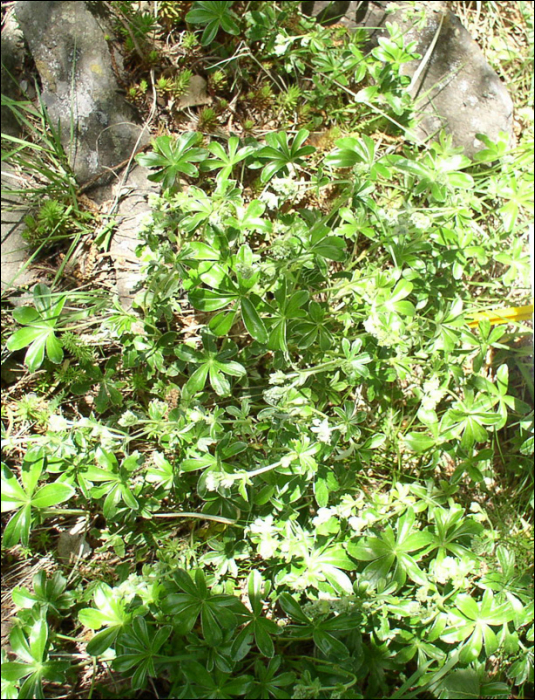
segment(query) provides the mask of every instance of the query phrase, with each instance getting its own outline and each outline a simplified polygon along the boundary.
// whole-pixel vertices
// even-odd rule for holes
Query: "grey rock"
[[[133,168],[120,174],[116,183],[96,187],[91,190],[91,200],[100,205],[105,205],[109,212],[109,205],[113,202],[111,215],[117,224],[110,243],[109,254],[115,269],[116,289],[120,302],[125,310],[131,310],[135,296],[144,277],[140,272],[142,263],[136,256],[136,248],[141,242],[138,234],[143,225],[145,217],[150,216],[152,211],[149,201],[149,195],[161,193],[161,185],[147,179],[151,171],[133,163]]]
[[[20,90],[18,80],[24,55],[23,36],[12,12],[7,10],[1,36],[1,83],[2,95],[14,100],[20,99]],[[1,105],[1,116],[2,132],[18,137],[20,131],[18,123],[11,109],[6,105]]]
[[[350,27],[370,27],[368,50],[377,45],[380,37],[388,36],[386,22],[400,26],[408,42],[416,41],[416,50],[423,58],[403,65],[402,73],[414,79],[410,93],[415,97],[420,119],[419,126],[414,130],[416,137],[422,140],[432,139],[442,127],[451,135],[453,147],[462,147],[466,155],[471,157],[484,146],[475,135],[481,133],[496,141],[501,131],[512,135],[513,103],[505,86],[487,62],[477,44],[455,15],[447,7],[446,2],[391,2],[385,0],[365,3],[351,2],[343,22]],[[437,41],[428,59],[426,54],[438,32]],[[416,76],[422,61],[426,62],[423,70]]]
[[[18,174],[8,162],[4,161],[2,165],[1,186],[2,191],[1,204],[1,286],[2,294],[9,292],[21,286],[28,285],[35,281],[33,272],[28,267],[30,256],[27,243],[22,237],[25,226],[22,219],[30,212],[19,195],[9,191],[18,189],[20,185]],[[20,93],[18,79],[24,55],[22,35],[10,9],[6,14],[1,37],[1,50],[2,54],[1,77],[2,94],[13,100],[20,100]],[[20,127],[11,109],[6,105],[2,105],[1,110],[2,132],[15,137],[20,136]]]
[[[186,93],[179,98],[176,108],[178,110],[184,109],[188,107],[210,104],[212,102],[212,98],[207,94],[207,81],[201,76],[193,75],[190,80]]]
[[[58,538],[56,549],[58,557],[64,564],[74,565],[79,559],[89,557],[92,551],[86,540],[87,522],[84,518],[79,518],[75,524],[70,529],[61,531]]]
[[[347,14],[351,4],[350,0],[346,1],[333,0],[331,1],[308,1],[302,2],[302,10],[304,14],[316,17],[318,21],[327,24],[336,22],[343,18]]]
[[[84,183],[109,168],[127,159],[136,146],[148,143],[149,137],[135,121],[134,111],[121,94],[112,66],[111,56],[102,31],[94,16],[82,2],[42,2],[20,1],[15,3],[15,13],[34,59],[43,87],[43,99],[53,123],[61,125],[62,142],[78,182]],[[71,142],[71,124],[75,141]]]
[[[322,23],[327,25],[335,23],[342,24],[351,29],[356,28],[366,15],[368,11],[369,2],[363,0],[339,1],[325,1],[325,2],[305,0],[301,4],[301,8],[304,14],[314,17]]]
[[[23,239],[22,234],[25,228],[23,218],[28,212],[19,196],[15,194],[10,194],[8,190],[18,186],[16,181],[11,176],[16,174],[8,163],[4,162],[2,166],[1,186],[2,190],[1,213],[1,289],[3,294],[9,291],[36,281],[34,273],[28,266],[30,259],[27,242]]]
[[[426,53],[438,32],[438,38],[424,69],[411,87],[411,93],[415,99],[421,119],[415,134],[422,139],[432,138],[442,127],[451,135],[454,147],[463,147],[465,155],[471,157],[484,146],[475,135],[481,133],[496,141],[500,132],[512,133],[513,103],[505,86],[487,62],[477,44],[453,12],[449,10],[444,2],[397,2],[395,12],[387,12],[390,2],[368,3],[368,13],[361,24],[381,28],[371,31],[370,40],[376,44],[380,36],[387,35],[386,22],[399,24],[408,42],[415,41],[417,52],[425,59]],[[401,71],[413,79],[420,65],[420,59],[404,64]]]
[[[149,195],[160,193],[160,184],[148,180],[149,170],[136,165],[128,174],[124,181],[117,186],[121,190],[115,194],[121,197],[118,207],[116,217],[119,223],[111,241],[110,252],[115,267],[117,290],[121,304],[127,310],[131,309],[136,290],[143,277],[140,272],[141,263],[135,254],[136,249],[140,242],[138,233],[143,224],[144,219],[150,214]]]

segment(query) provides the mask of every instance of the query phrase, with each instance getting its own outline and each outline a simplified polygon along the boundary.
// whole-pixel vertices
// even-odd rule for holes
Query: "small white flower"
[[[336,508],[332,507],[328,508],[323,507],[319,508],[317,516],[313,520],[313,522],[316,527],[328,521],[332,516],[337,515]]]
[[[293,197],[298,193],[303,181],[296,180],[291,177],[280,178],[274,177],[271,181],[270,186],[278,194],[287,199]]]
[[[411,223],[419,230],[428,230],[431,226],[431,219],[423,213],[419,212],[415,212],[411,214],[410,219]]]
[[[233,485],[235,480],[234,475],[230,474],[223,474],[225,475],[221,475],[220,481],[223,488],[231,488]]]
[[[138,417],[132,411],[128,410],[121,416],[118,422],[122,427],[126,427],[136,425],[139,421]]]
[[[278,34],[275,40],[274,52],[277,56],[281,56],[285,54],[291,42],[288,37],[281,34]]]
[[[367,524],[366,520],[360,517],[355,516],[348,518],[348,523],[353,530],[357,533],[360,533]]]
[[[326,417],[322,422],[318,419],[314,419],[313,422],[314,427],[311,428],[311,432],[316,433],[319,441],[330,445],[332,430],[328,424],[328,420]]]
[[[279,201],[277,195],[270,191],[266,190],[260,195],[259,200],[265,203],[268,208],[273,210],[277,209],[279,205]]]
[[[67,429],[68,425],[68,421],[62,416],[56,414],[50,416],[48,427],[49,430],[55,432],[61,432]]]
[[[375,337],[378,331],[378,327],[376,317],[375,319],[373,315],[369,315],[365,320],[363,324],[366,331]]]
[[[205,486],[208,491],[215,491],[219,485],[220,479],[220,475],[214,472],[211,472],[207,474],[205,482]]]
[[[279,370],[277,370],[269,376],[269,384],[274,385],[282,385],[286,382],[286,377],[285,373]]]
[[[271,558],[275,554],[277,550],[278,540],[270,535],[266,535],[268,536],[260,542],[258,549],[258,553],[263,559],[267,559]]]

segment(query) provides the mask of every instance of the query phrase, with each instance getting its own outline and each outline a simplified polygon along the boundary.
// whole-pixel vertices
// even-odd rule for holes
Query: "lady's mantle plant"
[[[395,152],[362,133],[336,138],[327,148],[310,145],[308,128],[280,129],[264,138],[205,139],[194,131],[155,139],[154,152],[137,157],[163,186],[137,252],[144,264],[145,284],[136,301],[137,316],[113,309],[103,317],[101,330],[112,348],[105,370],[91,371],[86,356],[78,382],[112,387],[99,404],[100,415],[55,416],[23,464],[20,481],[7,464],[3,469],[2,510],[19,510],[6,529],[4,544],[27,543],[36,526],[65,502],[104,521],[99,538],[121,558],[133,551],[140,570],[121,564],[116,575],[75,593],[59,578],[37,577],[32,590],[17,591],[18,621],[10,636],[14,654],[1,671],[6,697],[43,697],[42,680],[63,682],[68,668],[56,657],[63,640],[54,621],[76,598],[76,636],[91,630],[85,652],[130,679],[131,696],[159,681],[169,697],[219,698],[318,697],[508,697],[512,683],[527,689],[533,682],[533,598],[521,548],[494,529],[483,505],[490,499],[504,430],[514,443],[503,464],[527,478],[532,449],[530,409],[509,386],[515,357],[502,332],[486,323],[469,327],[469,315],[485,301],[475,293],[482,279],[496,296],[505,295],[512,269],[525,270],[525,256],[510,240],[525,235],[526,161],[488,141],[488,153],[472,164],[443,137],[423,151],[407,143]],[[268,28],[265,51],[283,58],[288,71],[305,71],[307,59],[338,82],[373,78],[361,98],[398,123],[408,116],[399,65],[413,57],[396,30],[367,58],[351,40],[329,58],[323,28],[292,36],[275,25],[273,10],[254,3],[245,16],[248,37]],[[62,361],[52,337],[59,308],[41,304],[47,290],[38,288],[35,309],[21,310],[14,318],[36,332],[18,329],[7,343],[12,351],[30,345],[29,368]],[[196,3],[185,20],[202,28],[202,45],[240,30],[237,3]],[[309,86],[317,102],[324,98],[319,80]],[[497,190],[497,178],[523,184]]]

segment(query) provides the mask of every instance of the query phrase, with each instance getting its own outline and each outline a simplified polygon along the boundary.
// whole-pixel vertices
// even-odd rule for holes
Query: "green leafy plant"
[[[255,155],[262,161],[268,161],[263,167],[261,177],[263,183],[267,182],[277,173],[283,170],[288,173],[288,169],[294,170],[296,166],[302,165],[304,162],[303,158],[315,152],[315,146],[303,146],[310,133],[305,129],[301,129],[296,135],[289,145],[287,134],[283,132],[266,135],[266,141],[268,145],[259,150]]]
[[[204,160],[206,156],[206,151],[195,146],[199,143],[199,135],[193,132],[183,134],[176,140],[168,136],[161,136],[154,139],[154,146],[155,152],[136,156],[137,161],[144,167],[151,168],[159,168],[158,172],[149,175],[149,179],[156,182],[161,182],[164,188],[172,188],[176,184],[179,174],[184,174],[190,177],[197,177],[199,173],[197,167],[192,164]]]
[[[6,346],[11,352],[28,347],[25,358],[26,365],[30,371],[34,371],[42,365],[45,355],[55,364],[59,364],[63,358],[63,348],[60,340],[56,335],[56,329],[60,321],[60,316],[67,299],[67,295],[60,295],[57,299],[52,295],[48,287],[43,284],[38,284],[33,289],[34,307],[25,306],[14,309],[13,316],[15,320],[26,327],[18,330],[8,339]]]
[[[210,324],[211,330],[217,335],[224,335],[230,330],[236,318],[239,308],[244,325],[252,337],[261,342],[265,342],[267,338],[267,332],[260,316],[261,299],[252,291],[259,277],[260,271],[253,268],[253,256],[249,246],[243,245],[237,256],[237,261],[241,268],[237,269],[237,279],[236,283],[228,277],[224,277],[222,286],[213,290],[200,288],[194,290],[188,294],[193,307],[203,311],[215,311],[226,307],[232,304],[232,311],[215,315]],[[213,284],[211,279],[205,277],[206,282]]]
[[[202,391],[208,377],[212,387],[217,394],[221,396],[229,395],[231,390],[230,384],[225,375],[237,377],[243,377],[246,373],[245,368],[237,362],[229,360],[236,352],[232,347],[219,352],[216,346],[215,339],[206,334],[203,337],[204,352],[200,352],[186,346],[177,349],[176,353],[178,357],[186,362],[199,365],[193,373],[185,386],[185,390],[193,394]]]
[[[105,496],[103,504],[103,512],[108,519],[113,520],[122,501],[131,510],[138,511],[140,506],[129,484],[130,475],[137,465],[138,457],[135,453],[131,455],[120,465],[114,455],[100,448],[96,451],[97,466],[88,466],[83,475],[83,482],[91,484],[98,481],[101,485],[91,487],[91,495],[97,499]]]
[[[21,484],[6,464],[2,464],[2,498],[1,502],[2,512],[17,511],[8,522],[4,531],[2,543],[6,547],[11,547],[20,541],[24,546],[28,546],[32,522],[38,514],[49,515],[55,511],[51,508],[70,499],[75,493],[74,487],[67,483],[56,482],[46,484],[38,488],[38,482],[43,473],[44,465],[44,458],[40,450],[27,453],[21,472]]]
[[[484,594],[479,606],[470,596],[461,594],[455,599],[455,607],[450,612],[453,623],[445,628],[441,635],[441,639],[448,643],[463,642],[460,653],[460,661],[466,663],[477,659],[484,644],[486,655],[492,655],[499,648],[499,638],[492,628],[505,625],[512,618],[512,611],[508,602],[496,606],[492,591],[488,590]]]
[[[118,595],[106,584],[101,584],[94,594],[94,601],[97,608],[83,608],[78,615],[81,623],[92,630],[99,630],[102,626],[106,628],[96,634],[89,643],[87,649],[88,653],[95,656],[103,654],[114,642],[122,631],[132,619],[132,613],[126,611],[126,602],[122,596]]]
[[[221,2],[201,1],[196,1],[191,11],[186,15],[186,21],[191,24],[199,24],[205,27],[201,39],[201,45],[206,46],[212,43],[220,29],[229,34],[234,35],[239,34],[239,28],[236,22],[237,17],[231,10],[233,3],[228,1]]]
[[[385,579],[393,566],[392,578],[400,586],[404,584],[407,576],[416,583],[425,586],[427,582],[425,576],[419,567],[413,553],[425,548],[430,543],[430,536],[428,532],[422,532],[412,531],[415,520],[415,512],[410,508],[405,515],[399,520],[397,527],[397,534],[389,525],[379,537],[370,537],[360,541],[355,545],[348,545],[348,552],[356,559],[370,562],[363,571],[363,577],[372,583],[376,583],[381,579]]]
[[[203,163],[203,167],[209,170],[219,169],[218,179],[225,180],[231,175],[235,166],[249,156],[254,150],[252,146],[244,146],[239,149],[239,139],[236,137],[230,137],[228,141],[228,153],[224,149],[218,142],[213,142],[209,144],[208,149],[214,157],[208,159]]]
[[[3,508],[14,513],[5,530],[6,560],[48,548],[51,571],[15,589],[14,656],[3,656],[2,686],[5,697],[47,697],[79,677],[79,694],[109,696],[109,688],[85,687],[82,664],[109,664],[124,696],[157,692],[167,697],[364,698],[530,697],[533,692],[533,399],[527,362],[531,330],[520,316],[507,325],[489,309],[529,304],[526,243],[531,211],[533,158],[529,124],[513,150],[504,136],[482,139],[482,154],[469,161],[443,133],[431,144],[416,146],[411,129],[414,106],[401,68],[416,55],[393,24],[371,54],[364,51],[365,33],[321,25],[300,13],[298,3],[194,3],[187,20],[204,31],[202,47],[181,22],[191,6],[163,9],[165,43],[156,90],[174,95],[184,65],[208,77],[212,104],[200,119],[222,126],[213,137],[190,132],[156,138],[153,152],[138,157],[162,187],[139,231],[140,289],[129,312],[115,299],[98,300],[62,285],[57,297],[41,287],[34,309],[14,313],[25,328],[8,331],[3,374],[7,397],[2,406]],[[85,516],[59,538],[76,539],[78,563],[66,578],[54,568],[55,537],[49,517]],[[191,129],[194,111],[165,114],[168,128]],[[146,76],[150,45],[129,26],[144,58],[132,66]],[[49,334],[61,344],[62,362],[45,362]],[[69,201],[63,211],[51,204],[46,225],[69,219]],[[57,322],[56,303],[69,296],[69,323]],[[13,350],[41,342],[25,367]],[[134,8],[123,2],[115,7],[129,19]],[[74,496],[84,509],[59,507]],[[196,178],[181,190],[178,177]],[[100,314],[88,321],[88,305]],[[66,202],[48,191],[48,201]],[[416,22],[424,16],[408,7]]]
[[[21,609],[25,609],[37,607],[41,610],[60,616],[63,610],[67,610],[71,608],[75,601],[75,596],[71,592],[66,591],[67,585],[66,579],[58,572],[54,573],[49,579],[45,571],[40,571],[33,577],[33,593],[23,587],[16,587],[12,593],[13,602]]]
[[[68,661],[50,660],[49,652],[50,648],[49,629],[45,619],[38,619],[31,626],[27,635],[21,628],[14,628],[10,635],[10,641],[11,647],[19,660],[2,663],[2,677],[4,681],[12,682],[24,679],[19,690],[19,696],[43,698],[43,680],[55,682],[66,682],[66,672],[70,665]]]
[[[236,612],[241,611],[243,607],[235,597],[223,594],[213,594],[208,590],[205,579],[200,568],[195,573],[194,582],[187,572],[179,569],[174,575],[173,581],[176,587],[180,592],[173,592],[166,596],[163,607],[166,614],[175,616],[179,629],[188,632],[192,630],[199,616],[203,636],[209,644],[216,646],[223,640],[223,630],[228,627],[233,628],[237,625]]]
[[[148,678],[157,677],[156,664],[159,658],[166,658],[159,653],[161,648],[166,642],[172,631],[172,626],[163,626],[156,630],[153,626],[149,626],[142,616],[138,616],[133,619],[130,627],[124,630],[118,639],[122,652],[120,656],[114,663],[114,668],[118,671],[124,673],[135,667],[131,682],[134,689],[141,689],[145,687]]]

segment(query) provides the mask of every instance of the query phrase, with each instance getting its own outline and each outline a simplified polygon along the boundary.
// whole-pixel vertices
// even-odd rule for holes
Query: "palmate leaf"
[[[335,141],[335,150],[328,154],[325,160],[326,165],[338,168],[347,168],[352,167],[358,163],[366,163],[370,168],[374,165],[375,155],[375,143],[369,136],[363,135],[361,139],[350,137],[346,137]],[[384,165],[382,172],[389,172]]]
[[[273,350],[277,350],[288,351],[287,342],[287,325],[289,320],[293,319],[304,318],[307,314],[302,307],[307,303],[310,295],[308,291],[304,290],[297,291],[289,295],[287,294],[286,281],[284,280],[280,287],[275,291],[275,299],[278,304],[278,309],[271,309],[271,319],[273,323],[269,336],[268,347]]]
[[[61,610],[69,609],[74,604],[74,598],[73,594],[65,592],[67,581],[59,572],[55,572],[52,577],[48,578],[45,571],[40,571],[33,578],[33,593],[26,588],[17,586],[12,593],[13,602],[20,608],[31,608],[37,605],[40,609],[51,610],[59,616]]]
[[[95,498],[105,497],[103,505],[103,513],[107,520],[114,518],[121,500],[133,511],[139,510],[139,504],[135,498],[130,478],[130,474],[137,464],[139,453],[134,453],[125,459],[120,466],[115,456],[99,447],[96,452],[96,458],[100,466],[88,465],[84,473],[84,479],[90,482],[96,482],[102,485],[91,487],[91,495]]]
[[[213,389],[220,396],[227,396],[230,392],[230,384],[225,375],[237,377],[243,377],[246,373],[245,368],[239,363],[228,359],[229,355],[234,354],[232,348],[218,352],[214,337],[204,333],[203,340],[204,349],[200,352],[185,345],[180,346],[175,352],[180,359],[192,364],[199,364],[189,379],[185,386],[186,391],[192,395],[203,390],[208,378]]]
[[[169,624],[155,630],[154,626],[149,626],[143,616],[138,615],[133,620],[130,626],[126,627],[121,634],[119,641],[124,648],[124,652],[114,661],[113,666],[117,671],[124,673],[135,666],[136,670],[132,678],[132,688],[141,689],[146,685],[147,678],[156,676],[155,658],[159,653],[160,649],[170,636],[172,628]]]
[[[222,1],[217,2],[209,1],[199,1],[194,3],[192,10],[186,16],[186,22],[193,24],[206,25],[201,40],[201,44],[206,47],[213,42],[220,28],[229,34],[235,35],[239,33],[239,28],[235,21],[236,17],[231,11],[232,2]]]
[[[302,610],[300,605],[288,593],[284,593],[279,597],[279,602],[284,611],[296,624],[289,627],[291,634],[296,638],[305,638],[312,637],[319,650],[328,657],[342,659],[349,657],[349,652],[346,646],[334,635],[341,632],[349,632],[355,629],[359,620],[357,616],[344,613],[328,619],[310,619]]]
[[[41,618],[33,623],[28,632],[19,627],[15,627],[9,636],[12,649],[22,661],[13,661],[2,664],[2,681],[13,682],[25,678],[27,679],[21,684],[17,698],[44,698],[42,683],[43,679],[55,682],[65,682],[65,673],[70,666],[70,662],[50,661],[48,653],[48,636],[49,630],[46,620]]]
[[[48,287],[42,283],[35,286],[33,293],[35,308],[29,307],[22,307],[14,310],[13,316],[18,322],[27,326],[16,331],[8,340],[6,344],[7,349],[13,352],[28,347],[24,362],[30,371],[35,371],[42,365],[45,355],[55,364],[61,363],[63,359],[63,346],[55,334],[55,328],[67,299],[64,294],[58,298],[52,295]]]
[[[440,638],[447,643],[455,643],[464,642],[460,654],[461,663],[469,663],[477,660],[484,646],[487,657],[495,653],[499,647],[498,635],[491,627],[504,625],[514,618],[514,612],[508,601],[500,604],[496,604],[493,592],[487,588],[484,593],[481,602],[477,603],[472,596],[465,594],[459,594],[455,600],[456,608],[450,609],[450,619],[458,620],[445,629]]]
[[[45,509],[57,505],[66,501],[74,495],[75,489],[69,484],[58,482],[47,484],[36,490],[37,484],[43,470],[43,458],[28,452],[23,463],[22,472],[22,486],[8,467],[2,463],[2,491],[1,502],[2,512],[20,509],[9,521],[5,528],[3,538],[3,546],[12,547],[20,541],[24,546],[28,546],[31,527],[32,513],[32,508]]]
[[[198,176],[198,168],[192,164],[206,159],[207,153],[204,149],[195,147],[199,140],[200,135],[194,132],[186,132],[175,140],[166,135],[156,137],[153,142],[154,152],[136,156],[137,162],[144,167],[151,168],[159,168],[158,172],[149,175],[149,180],[162,183],[163,189],[170,189],[175,185],[179,174],[183,173],[190,177]]]
[[[249,620],[233,643],[231,655],[235,658],[241,658],[244,651],[248,652],[253,638],[261,654],[268,658],[273,658],[275,651],[272,635],[280,634],[280,629],[274,621],[263,617],[263,598],[269,591],[269,583],[265,584],[259,570],[252,570],[248,578],[248,595],[252,611],[244,611],[244,615]]]
[[[263,322],[252,299],[258,304],[260,300],[256,295],[242,296],[238,294],[230,294],[225,292],[202,289],[196,289],[189,293],[190,302],[194,308],[204,311],[213,311],[225,308],[234,301],[239,300],[239,307],[244,324],[247,330],[254,339],[262,343],[267,342],[268,335]],[[230,329],[236,317],[237,309],[233,309],[230,313],[216,315],[210,324],[210,329],[217,335],[226,335]]]
[[[236,137],[230,137],[228,141],[228,154],[218,142],[214,141],[208,146],[208,150],[215,156],[206,161],[202,166],[209,170],[221,169],[217,176],[218,180],[227,179],[230,175],[235,165],[242,161],[253,152],[254,148],[251,146],[245,146],[239,149],[239,139]]]
[[[165,614],[176,616],[177,624],[184,634],[188,633],[194,626],[200,615],[203,636],[209,645],[214,646],[221,643],[223,636],[223,629],[234,629],[238,623],[235,612],[241,612],[247,610],[236,597],[224,594],[212,595],[207,587],[203,572],[199,568],[195,573],[195,582],[185,570],[179,569],[173,574],[174,583],[181,592],[167,594],[161,606]]]
[[[415,520],[415,513],[411,506],[397,522],[397,533],[388,525],[379,537],[373,536],[362,538],[358,542],[348,544],[348,553],[357,560],[370,562],[364,569],[363,576],[373,584],[377,584],[380,579],[385,579],[392,569],[393,578],[400,586],[404,584],[407,576],[413,581],[422,585],[427,585],[427,578],[418,566],[412,553],[422,550],[432,542],[432,535],[427,531],[420,531],[414,528]]]
[[[266,208],[265,203],[255,199],[250,202],[245,211],[239,209],[240,214],[236,217],[231,217],[227,220],[229,224],[241,231],[250,230],[271,232],[272,228],[271,222],[262,218]]]
[[[309,131],[305,129],[301,129],[296,135],[290,146],[286,132],[271,133],[266,136],[266,141],[268,145],[260,149],[256,155],[262,161],[268,161],[262,170],[261,179],[263,183],[267,182],[274,174],[282,170],[289,165],[299,165],[303,163],[303,158],[315,152],[315,147],[302,145],[309,135]]]
[[[98,656],[104,653],[115,641],[121,631],[132,619],[132,613],[126,611],[126,602],[118,596],[111,587],[101,582],[94,594],[95,608],[85,608],[79,611],[78,615],[81,623],[90,629],[97,630],[105,625],[105,629],[97,633],[87,645],[87,652],[93,656]]]
[[[466,389],[464,400],[458,400],[444,415],[441,422],[442,435],[447,439],[461,435],[461,446],[466,450],[471,449],[476,442],[485,442],[488,438],[487,426],[497,426],[502,420],[502,416],[498,413],[494,412],[492,398],[483,392],[475,398],[473,389]]]

